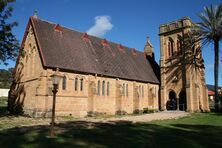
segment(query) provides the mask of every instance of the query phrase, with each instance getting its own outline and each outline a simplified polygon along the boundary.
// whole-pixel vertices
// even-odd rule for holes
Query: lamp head
[[[58,85],[62,77],[60,73],[59,72],[59,68],[57,68],[55,72],[51,75],[51,78],[53,85]]]

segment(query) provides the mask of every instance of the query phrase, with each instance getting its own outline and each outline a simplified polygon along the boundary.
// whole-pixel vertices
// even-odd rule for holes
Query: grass
[[[6,107],[7,105],[7,99],[9,98],[5,97],[0,97],[0,107]]]
[[[6,115],[7,113],[7,104],[8,98],[6,97],[0,97],[0,117]]]
[[[32,148],[45,147],[116,147],[114,148],[123,147],[171,147],[190,148],[195,147],[199,148],[210,147],[222,147],[222,115],[213,113],[193,113],[191,116],[179,119],[170,120],[156,121],[145,123],[118,122],[106,123],[96,123],[85,121],[67,121],[56,125],[56,138],[51,139],[46,137],[49,133],[49,129],[48,125],[40,125],[21,127],[18,123],[14,123],[9,127],[0,127],[0,146],[4,146],[4,148],[11,147],[28,147]],[[2,121],[1,117],[0,121]]]

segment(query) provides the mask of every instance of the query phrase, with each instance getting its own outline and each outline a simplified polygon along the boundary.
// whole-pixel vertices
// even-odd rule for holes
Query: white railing
[[[8,95],[9,89],[0,89],[0,97],[7,97]]]

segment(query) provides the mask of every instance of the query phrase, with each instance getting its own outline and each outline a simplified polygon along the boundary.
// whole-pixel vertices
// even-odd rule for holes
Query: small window
[[[126,84],[126,96],[128,96],[128,84]]]
[[[102,84],[102,94],[104,97],[105,93],[105,81],[103,81]]]
[[[177,41],[177,50],[178,54],[181,54],[182,52],[182,38],[179,34],[178,36]]]
[[[97,94],[100,95],[100,81],[98,81],[97,90]]]
[[[171,56],[174,56],[174,43],[175,42],[171,41]]]
[[[109,96],[109,89],[110,85],[109,87],[109,82],[107,82],[107,96]]]
[[[28,55],[24,58],[26,59],[26,64],[28,60]]]
[[[168,45],[168,56],[170,57],[174,55],[174,42],[172,38],[169,38]]]
[[[78,87],[78,78],[75,78],[74,87],[75,91],[77,91]]]
[[[168,45],[168,57],[172,56],[171,55],[171,42],[169,40]]]
[[[156,87],[154,87],[154,94],[156,97],[157,94]]]
[[[144,97],[144,86],[142,86],[142,97]]]
[[[66,90],[66,80],[67,80],[65,76],[64,75],[62,82],[62,90]]]
[[[181,49],[180,41],[178,39],[177,41],[177,52],[180,53]]]
[[[83,91],[83,79],[80,79],[80,91]]]
[[[141,86],[139,84],[139,96],[141,96]]]
[[[125,97],[125,82],[123,85],[123,94]]]

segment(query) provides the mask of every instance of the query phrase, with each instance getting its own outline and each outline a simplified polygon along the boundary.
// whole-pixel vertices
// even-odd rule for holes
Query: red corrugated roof
[[[212,95],[211,96],[215,94],[215,92],[210,90],[208,90],[208,95]]]

